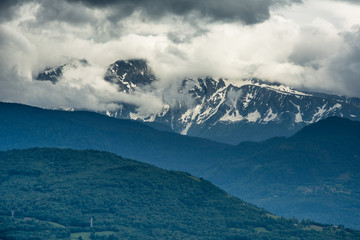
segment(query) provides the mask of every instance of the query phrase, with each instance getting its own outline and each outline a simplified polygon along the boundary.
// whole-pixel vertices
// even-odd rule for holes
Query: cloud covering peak
[[[113,85],[103,80],[106,69],[110,64],[120,59],[140,58],[148,61],[159,81],[156,85],[158,93],[167,88],[173,83],[187,77],[200,77],[207,76],[228,78],[232,81],[253,77],[279,82],[301,89],[323,91],[360,97],[359,47],[360,37],[360,6],[351,1],[320,0],[316,1],[264,0],[227,0],[223,1],[207,0],[192,1],[184,0],[175,1],[167,0],[148,1],[144,0],[108,0],[104,1],[86,0],[49,1],[42,0],[24,1],[5,1],[0,2],[0,100],[25,103],[45,107],[64,106],[100,110],[115,109],[117,101],[137,102],[139,106],[149,102],[154,102],[154,109],[158,109],[162,100],[157,94],[143,96],[150,101],[139,101],[128,96],[120,96]],[[69,71],[59,85],[55,86],[51,83],[34,81],[33,77],[48,67],[61,66],[74,58],[88,60],[91,65]]]

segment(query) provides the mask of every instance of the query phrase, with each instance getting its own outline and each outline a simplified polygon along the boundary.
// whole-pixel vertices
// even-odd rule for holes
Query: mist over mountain
[[[156,122],[166,125],[181,134],[206,138],[224,143],[237,144],[242,141],[258,141],[277,136],[290,136],[305,126],[331,116],[337,116],[360,121],[360,99],[328,94],[295,90],[282,84],[276,84],[262,81],[258,79],[251,79],[234,82],[225,79],[208,77],[196,79],[188,78],[163,90],[159,91],[156,85],[158,81],[149,67],[146,60],[138,59],[118,60],[109,66],[104,77],[105,81],[115,84],[118,89],[119,94],[124,94],[128,97],[122,101],[116,102],[118,110],[102,112],[117,118],[138,120],[145,122]],[[157,112],[148,111],[150,103],[145,104],[134,99],[146,98],[145,94],[161,99],[162,105]],[[61,81],[61,76],[64,66],[60,66],[48,71],[48,81]],[[37,79],[44,80],[44,73],[40,73]]]

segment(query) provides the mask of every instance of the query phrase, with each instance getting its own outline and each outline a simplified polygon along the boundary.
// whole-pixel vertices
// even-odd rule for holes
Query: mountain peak
[[[40,72],[36,78],[36,80],[43,81],[49,81],[55,84],[61,79],[66,68],[75,69],[81,66],[85,66],[89,65],[88,61],[85,59],[72,59],[70,62],[57,67],[48,67],[42,72]]]
[[[137,105],[126,102],[116,103],[120,105],[116,111],[104,111],[107,115],[119,118],[137,120],[145,122],[154,122],[167,125],[176,132],[188,135],[202,137],[226,143],[237,144],[242,141],[256,141],[263,140],[276,136],[290,136],[305,126],[332,116],[337,116],[360,121],[360,98],[350,98],[334,95],[300,91],[279,83],[274,83],[255,78],[245,79],[238,81],[219,78],[207,77],[203,78],[185,78],[177,90],[177,98],[170,97],[174,93],[166,90],[157,92],[164,103],[163,107],[159,112],[147,113],[140,113]],[[119,60],[109,65],[105,74],[104,80],[114,84],[120,93],[131,94],[138,91],[148,93],[154,92],[153,82],[157,81],[146,59],[129,59],[127,60]],[[55,84],[70,65],[70,63],[59,67],[47,70],[38,76],[39,80],[49,80]]]
[[[144,86],[149,85],[155,80],[155,76],[153,74],[151,69],[149,68],[148,63],[145,59],[130,59],[128,60],[119,60],[115,62],[109,66],[105,75],[105,80],[116,84],[119,86],[119,91],[128,93],[134,91],[137,86]]]

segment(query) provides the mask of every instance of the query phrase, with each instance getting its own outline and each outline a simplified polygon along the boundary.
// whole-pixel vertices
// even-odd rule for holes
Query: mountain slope
[[[0,237],[10,239],[15,236],[20,240],[23,233],[27,238],[36,229],[37,238],[47,239],[46,230],[56,228],[58,234],[51,238],[66,239],[72,233],[84,234],[90,232],[112,234],[106,239],[291,239],[360,239],[359,232],[307,222],[299,222],[294,219],[278,218],[265,211],[229,195],[205,180],[196,178],[186,173],[164,170],[142,163],[121,158],[113,154],[103,152],[50,149],[31,149],[0,152],[1,175],[0,188],[2,195],[0,199],[0,208],[1,218]],[[23,222],[18,222],[24,217],[31,221],[33,228],[25,227]],[[15,210],[16,218],[6,218],[10,209]],[[89,228],[91,217],[93,221],[93,228]],[[13,224],[17,224],[15,230]]]
[[[291,138],[274,138],[261,143],[247,142],[233,146],[156,130],[137,122],[112,118],[89,112],[71,112],[47,110],[16,104],[0,103],[0,149],[39,147],[53,147],[107,150],[126,157],[133,158],[170,169],[185,170],[199,177],[204,177],[234,195],[284,216],[315,219],[323,223],[344,224],[351,227],[360,229],[359,178],[358,158],[360,146],[358,122],[344,119],[332,118],[310,125]]]
[[[341,118],[333,117],[308,126],[289,138],[277,138],[256,144],[243,143],[237,146],[246,156],[235,161],[224,162],[213,167],[208,178],[215,182],[228,191],[236,195],[240,195],[246,200],[268,209],[278,214],[282,214],[286,216],[296,216],[300,218],[310,218],[318,221],[336,223],[342,223],[355,228],[360,228],[360,134],[360,122]]]
[[[201,137],[232,144],[237,144],[242,141],[256,141],[263,140],[276,136],[290,136],[305,126],[331,116],[338,116],[360,121],[360,99],[320,93],[299,91],[280,84],[271,83],[255,79],[231,81],[222,78],[217,79],[209,77],[196,79],[188,78],[174,84],[172,88],[156,91],[154,84],[158,81],[145,60],[138,59],[118,60],[109,66],[103,79],[116,85],[119,92],[132,95],[139,91],[154,95],[163,101],[163,109],[159,112],[151,114],[140,113],[137,106],[124,102],[117,102],[120,110],[103,113],[117,118],[138,120],[146,122],[155,122],[164,124],[170,127],[176,132],[186,135]],[[61,75],[56,74],[64,70],[64,66],[46,70],[48,80],[54,82],[61,81]]]
[[[190,137],[168,132],[158,131],[150,127],[135,121],[116,119],[95,113],[78,111],[73,112],[48,110],[17,104],[5,103],[0,103],[0,150],[5,150],[17,148],[42,147],[58,147],[82,149],[93,149],[109,151],[119,154],[125,157],[137,159],[170,169],[174,169],[190,171],[194,173],[201,173],[198,170],[221,159],[225,159],[234,155],[233,146],[222,144],[199,138]]]

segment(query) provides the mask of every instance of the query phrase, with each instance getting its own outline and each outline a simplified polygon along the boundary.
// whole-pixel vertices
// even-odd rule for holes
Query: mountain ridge
[[[69,147],[79,149],[91,149],[110,151],[129,158],[138,159],[144,162],[151,163],[169,169],[187,170],[196,168],[196,159],[201,158],[204,153],[208,160],[203,163],[216,161],[220,156],[224,157],[223,153],[229,150],[228,158],[232,153],[233,146],[219,143],[200,138],[188,136],[184,136],[166,131],[161,132],[151,127],[139,122],[132,120],[117,119],[93,112],[79,111],[48,110],[20,104],[8,103],[4,103],[0,102],[0,134],[3,141],[0,141],[0,150],[7,150],[17,148],[42,147]]]
[[[169,169],[186,171],[198,177],[203,177],[210,180],[230,193],[280,215],[289,217],[310,218],[324,223],[343,224],[360,230],[360,205],[358,193],[360,184],[359,146],[358,121],[334,118],[346,124],[350,124],[346,133],[338,135],[335,130],[332,135],[320,135],[316,137],[315,130],[309,129],[313,126],[305,127],[306,135],[300,134],[288,138],[279,137],[260,142],[244,142],[236,146],[214,142],[204,139],[186,136],[168,132],[161,132],[136,121],[117,119],[90,112],[71,112],[39,109],[17,104],[0,103],[0,150],[35,147],[51,147],[106,150],[128,158],[135,159]],[[329,119],[319,121],[315,126],[324,125],[327,132],[342,125]],[[325,193],[325,200],[320,193]],[[305,180],[311,181],[310,185]]]
[[[360,158],[360,122],[336,117],[332,117],[305,127],[294,135],[288,138],[275,138],[256,144],[240,144],[236,147],[244,153],[244,157],[234,161],[225,162],[212,167],[212,177],[207,177],[235,195],[241,193],[244,199],[270,210],[278,214],[290,217],[295,214],[299,218],[311,217],[311,219],[334,223],[345,222],[349,223],[352,227],[359,228],[360,211],[360,191],[358,187],[360,183]],[[225,183],[224,178],[229,178]]]
[[[242,141],[258,141],[277,136],[290,136],[305,126],[331,116],[338,116],[360,121],[360,99],[321,93],[296,90],[279,83],[271,83],[258,79],[247,79],[236,82],[221,78],[215,79],[210,77],[194,79],[186,78],[178,85],[174,84],[177,94],[170,93],[165,90],[160,93],[154,93],[153,83],[158,81],[153,73],[146,60],[138,59],[131,59],[127,60],[119,60],[109,66],[103,80],[110,82],[118,87],[118,91],[130,95],[136,92],[146,92],[160,98],[164,103],[162,111],[151,114],[140,114],[136,105],[123,102],[117,102],[120,110],[103,112],[103,114],[118,118],[161,123],[184,135],[196,136],[230,144],[237,144]],[[56,78],[56,74],[48,77],[49,79]],[[56,73],[56,68],[52,71]]]

